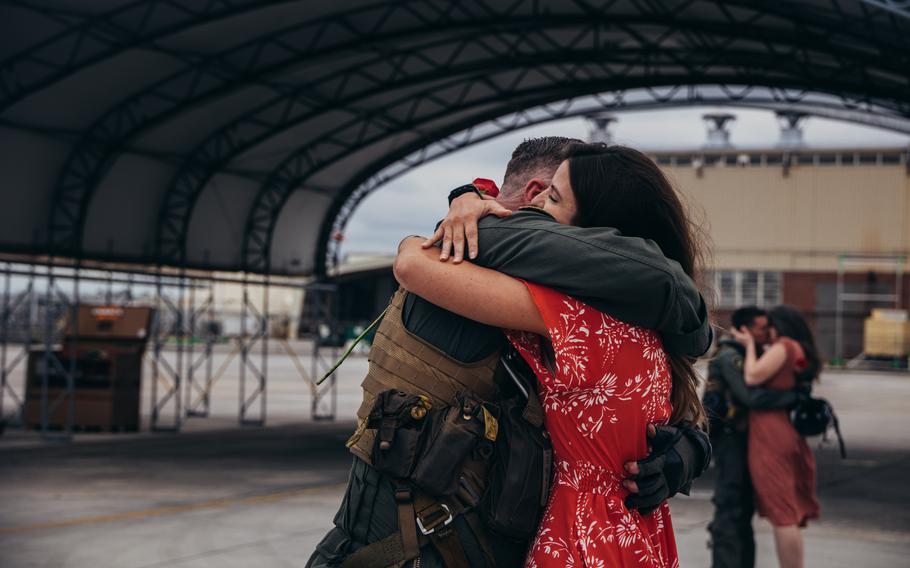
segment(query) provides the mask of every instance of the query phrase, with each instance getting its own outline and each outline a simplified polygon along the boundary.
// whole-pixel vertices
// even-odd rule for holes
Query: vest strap
[[[340,564],[340,568],[387,568],[400,565],[405,561],[401,538],[398,533],[394,533],[390,536],[362,547],[346,557]]]
[[[414,508],[414,497],[412,488],[408,484],[400,483],[395,487],[395,499],[398,506],[398,526],[402,544],[403,560],[409,560],[415,558],[419,555],[419,545],[417,531],[417,519]]]
[[[446,568],[455,568],[466,567],[470,565],[466,556],[457,531],[453,526],[447,526],[443,528],[435,531],[430,535],[430,539],[436,549],[440,555]]]
[[[395,486],[395,498],[399,508],[398,531],[385,538],[362,547],[347,557],[341,564],[341,568],[385,568],[400,565],[419,556],[421,543],[431,543],[440,555],[446,568],[461,568],[470,566],[459,535],[452,522],[455,516],[463,516],[479,544],[488,568],[495,568],[495,562],[490,545],[476,511],[472,509],[466,509],[455,500],[444,499],[437,500],[419,492],[414,492],[410,486],[402,483]]]

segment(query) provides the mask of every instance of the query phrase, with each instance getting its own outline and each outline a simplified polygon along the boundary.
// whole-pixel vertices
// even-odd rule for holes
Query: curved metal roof
[[[692,104],[700,102],[781,105],[853,116],[871,123],[906,126],[910,111],[910,4],[906,0],[704,1],[561,0],[375,1],[341,0],[329,3],[236,0],[196,1],[107,0],[92,2],[33,0],[0,6],[0,190],[0,250],[64,257],[292,275],[322,272],[333,228],[341,227],[355,204],[394,170],[416,163],[414,156],[443,155],[456,133],[493,132],[571,113],[592,100],[609,109],[638,104]]]

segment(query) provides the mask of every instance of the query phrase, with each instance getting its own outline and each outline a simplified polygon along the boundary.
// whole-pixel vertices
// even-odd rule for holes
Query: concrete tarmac
[[[0,439],[0,565],[4,568],[35,567],[95,568],[301,566],[329,527],[339,503],[351,460],[342,443],[354,428],[350,417],[357,400],[356,375],[365,364],[358,358],[341,379],[338,423],[313,422],[305,418],[306,405],[298,402],[283,409],[275,393],[293,393],[299,379],[276,379],[269,401],[276,401],[276,424],[260,428],[232,426],[229,412],[193,423],[181,434],[78,435],[69,445],[42,441],[33,433],[9,430]],[[849,459],[841,460],[833,443],[817,449],[822,519],[805,530],[808,568],[910,566],[910,441],[906,408],[910,400],[910,376],[860,373],[827,373],[816,392],[834,402],[847,440]],[[696,483],[692,496],[675,498],[671,503],[682,567],[709,566],[706,526],[710,519],[713,470]],[[769,523],[756,518],[760,568],[777,566]]]

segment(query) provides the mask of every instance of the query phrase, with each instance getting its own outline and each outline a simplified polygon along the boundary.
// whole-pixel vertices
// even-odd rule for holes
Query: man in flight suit
[[[709,364],[708,381],[704,398],[704,406],[711,422],[711,440],[716,471],[715,493],[713,500],[715,507],[714,517],[710,525],[713,568],[753,568],[755,561],[755,546],[752,519],[754,513],[753,490],[748,465],[748,410],[793,408],[800,397],[795,391],[777,391],[746,386],[743,374],[744,346],[730,338],[724,338],[719,341],[718,351]],[[731,322],[735,329],[746,328],[759,346],[767,343],[769,322],[765,311],[754,306],[738,308],[732,315]]]
[[[519,209],[548,187],[564,148],[578,141],[557,136],[527,140],[515,150],[506,170],[503,186],[496,201],[481,198],[475,191],[453,191],[452,211],[440,227],[440,235],[447,231],[441,256],[448,258],[453,243],[456,262],[461,260],[467,243],[471,261],[523,279],[547,285],[574,296],[619,319],[660,331],[666,350],[695,357],[705,353],[713,339],[705,304],[693,281],[650,240],[621,236],[615,229],[574,227],[559,224],[539,209]],[[338,566],[357,549],[388,537],[399,530],[394,485],[366,462],[365,449],[350,446],[355,456],[348,487],[332,529],[318,545],[307,567]],[[411,293],[406,295],[400,309],[401,322],[406,330],[461,365],[492,359],[508,344],[500,330],[468,320],[436,306]],[[685,491],[693,478],[699,476],[710,458],[710,446],[695,433],[675,437],[665,447],[655,441],[651,456],[631,466],[632,473],[639,469],[638,494],[628,501],[646,511],[678,491]],[[521,566],[529,543],[497,537],[489,540],[498,567]],[[459,516],[453,521],[470,566],[489,566],[470,530]],[[445,565],[432,547],[420,548],[420,567]]]

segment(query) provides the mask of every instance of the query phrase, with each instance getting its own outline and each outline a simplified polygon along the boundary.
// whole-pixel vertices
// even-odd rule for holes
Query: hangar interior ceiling
[[[276,1],[24,0],[0,5],[0,252],[209,270],[226,270],[289,276],[322,274],[332,257],[332,238],[364,196],[414,165],[518,127],[599,110],[669,105],[728,104],[774,109],[788,108],[910,132],[910,2],[903,0],[708,1],[704,0],[570,0],[366,1],[306,2]]]

